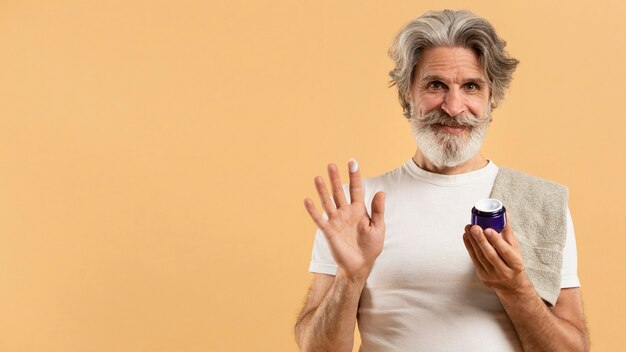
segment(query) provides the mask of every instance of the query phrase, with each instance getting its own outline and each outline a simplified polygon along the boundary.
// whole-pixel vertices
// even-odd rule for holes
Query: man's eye
[[[443,88],[443,84],[439,81],[429,82],[428,87],[430,89],[441,89]]]
[[[469,91],[474,91],[479,89],[477,88],[479,88],[477,84],[473,83],[468,83],[466,86]]]

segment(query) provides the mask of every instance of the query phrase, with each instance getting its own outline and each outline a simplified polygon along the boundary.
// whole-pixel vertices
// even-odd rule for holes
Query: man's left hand
[[[514,292],[528,288],[530,284],[525,272],[519,244],[507,216],[507,224],[501,235],[494,230],[489,228],[484,231],[479,225],[466,225],[463,237],[464,244],[476,268],[476,272],[480,280],[487,286],[497,291],[510,291]]]

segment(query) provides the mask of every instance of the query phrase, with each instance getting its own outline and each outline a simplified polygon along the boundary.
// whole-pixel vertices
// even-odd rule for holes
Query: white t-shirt
[[[512,324],[495,293],[476,277],[475,268],[463,243],[462,237],[464,226],[470,222],[471,209],[478,200],[489,197],[499,168],[491,161],[482,169],[459,175],[444,175],[431,173],[421,169],[410,158],[405,164],[381,176],[363,180],[365,201],[369,214],[373,195],[380,190],[386,192],[385,209],[386,232],[383,250],[373,266],[361,296],[358,312],[358,322],[362,342],[361,351],[523,351]],[[562,288],[578,287],[576,247],[571,214],[567,210],[567,238],[563,253]],[[316,235],[309,272],[335,275],[337,268],[323,235],[318,228]]]

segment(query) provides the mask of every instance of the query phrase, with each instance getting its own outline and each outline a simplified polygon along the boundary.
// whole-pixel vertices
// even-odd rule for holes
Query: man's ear
[[[491,85],[489,85],[489,99],[488,101],[492,109],[494,109],[498,106],[497,105],[494,98],[493,94],[493,90]]]
[[[493,95],[491,91],[489,97],[489,102],[491,109],[495,109],[497,106],[497,105],[494,98],[493,99]]]
[[[409,85],[409,88],[405,94],[405,96],[404,97],[407,102],[411,102],[412,100],[411,92],[411,88]]]

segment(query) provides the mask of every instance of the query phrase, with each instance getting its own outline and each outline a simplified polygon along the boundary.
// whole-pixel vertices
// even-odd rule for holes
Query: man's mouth
[[[455,124],[435,124],[436,128],[450,134],[462,134],[468,127],[466,126]]]

